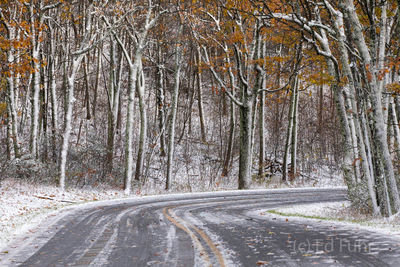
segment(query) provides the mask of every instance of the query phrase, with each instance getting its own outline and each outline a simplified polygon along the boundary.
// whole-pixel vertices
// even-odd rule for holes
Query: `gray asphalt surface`
[[[15,252],[7,259],[0,262],[1,266],[182,266],[381,266],[400,266],[400,240],[396,238],[351,227],[313,220],[301,220],[272,215],[264,216],[259,215],[260,211],[286,205],[345,200],[346,191],[337,189],[315,190],[279,191],[275,192],[255,191],[250,194],[241,192],[227,194],[186,196],[167,199],[160,198],[138,203],[133,202],[93,207],[72,213],[62,218],[39,235],[27,239],[28,246],[14,248]]]

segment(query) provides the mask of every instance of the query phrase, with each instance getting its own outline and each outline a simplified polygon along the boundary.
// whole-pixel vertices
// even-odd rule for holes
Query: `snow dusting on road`
[[[15,179],[8,179],[2,182],[0,189],[0,251],[4,248],[10,240],[21,234],[31,231],[34,226],[41,222],[48,216],[60,209],[69,206],[80,203],[102,200],[114,199],[123,197],[123,193],[121,190],[103,189],[91,190],[79,189],[69,189],[63,193],[57,186],[43,185],[39,185]]]

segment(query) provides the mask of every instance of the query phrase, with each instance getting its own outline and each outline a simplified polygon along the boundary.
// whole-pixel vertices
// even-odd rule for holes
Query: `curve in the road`
[[[10,251],[8,257],[0,256],[0,266],[258,266],[262,265],[289,266],[400,266],[400,240],[349,227],[315,221],[287,220],[277,217],[259,216],[253,210],[264,210],[286,205],[345,200],[346,192],[342,189],[309,190],[249,191],[167,197],[155,197],[146,200],[92,207],[68,214],[36,236],[29,238],[27,243]],[[364,251],[357,248],[358,241],[371,245]],[[303,251],[302,246],[308,247]]]

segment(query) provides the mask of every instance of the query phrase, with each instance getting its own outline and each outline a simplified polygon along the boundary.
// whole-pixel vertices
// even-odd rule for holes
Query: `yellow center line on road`
[[[166,207],[163,209],[163,213],[166,218],[170,221],[177,227],[186,232],[194,242],[200,251],[200,255],[206,263],[207,265],[211,267],[212,265],[208,254],[195,234],[189,229],[177,221],[178,220],[180,219],[181,221],[183,220],[176,216],[174,217],[177,217],[177,220],[168,214],[169,213],[169,209],[170,208]]]
[[[212,251],[217,259],[220,267],[226,267],[225,262],[221,252],[206,233],[197,227],[191,224],[179,217],[175,215],[170,215],[171,213],[171,208],[167,207],[163,209],[163,213],[167,218],[169,220],[173,223],[178,227],[188,233],[191,238],[197,242],[201,243],[200,242],[195,234],[189,229],[177,221],[179,221],[183,222],[198,233],[200,236],[206,243]],[[204,249],[200,243],[201,247],[204,251],[207,256],[209,263],[209,257],[207,253]],[[209,266],[212,266],[211,262]],[[187,205],[182,205],[185,206]]]
[[[213,252],[217,258],[220,266],[223,267],[225,267],[226,266],[224,260],[224,259],[220,251],[217,247],[212,241],[206,233],[195,226],[193,225],[190,226],[200,235],[210,248]]]

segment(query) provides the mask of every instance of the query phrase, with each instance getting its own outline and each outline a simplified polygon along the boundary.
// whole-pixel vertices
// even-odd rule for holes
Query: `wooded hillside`
[[[69,1],[61,0],[0,0],[0,115],[1,177],[17,177],[58,184],[61,188],[104,183],[123,188],[126,195],[145,186],[174,191],[216,189],[225,184],[233,184],[241,190],[264,184],[277,177],[288,184],[313,178],[312,174],[322,169],[340,170],[349,189],[349,196],[353,203],[365,211],[388,216],[400,211],[399,179],[400,141],[399,117],[400,113],[400,74],[399,69],[400,13],[398,0],[280,1],[206,0]]]

